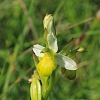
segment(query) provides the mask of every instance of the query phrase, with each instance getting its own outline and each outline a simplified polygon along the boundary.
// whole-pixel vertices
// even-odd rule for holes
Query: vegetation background
[[[83,54],[79,55],[77,61],[82,63],[77,64],[79,65],[78,66],[82,67],[77,70],[77,76],[75,80],[71,81],[65,78],[61,75],[60,74],[58,78],[54,87],[51,93],[49,100],[81,100],[79,99],[95,100],[100,99],[100,9],[100,0],[52,0],[0,0],[0,100],[30,100],[30,93],[29,91],[30,85],[28,82],[28,80],[31,76],[35,68],[34,63],[32,56],[32,46],[37,43],[44,45],[43,38],[43,32],[44,34],[43,25],[43,19],[45,15],[47,12],[53,14],[53,15],[55,19],[55,24],[57,32],[57,35],[59,47],[59,52],[63,46],[72,38],[74,38],[76,43],[76,41],[84,32],[86,33],[84,39],[80,42],[75,45],[79,46],[85,47],[88,52]],[[87,31],[85,30],[87,27]],[[89,27],[86,26],[89,25]]]

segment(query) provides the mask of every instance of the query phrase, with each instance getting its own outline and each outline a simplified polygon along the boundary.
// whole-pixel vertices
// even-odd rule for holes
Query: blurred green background
[[[99,12],[100,6],[100,1],[98,0],[44,0],[0,0],[0,100],[30,100],[30,96],[29,91],[30,85],[28,82],[28,80],[31,76],[35,68],[34,63],[32,56],[32,46],[37,43],[44,45],[43,38],[43,32],[44,34],[43,25],[43,19],[46,13],[49,13],[53,14],[55,20],[55,24],[57,32],[58,43],[59,47],[59,52],[63,46],[72,38],[76,40],[81,36],[88,24],[89,24],[89,27],[84,38],[80,43],[76,44],[76,45],[80,47],[81,46],[85,48],[89,52],[82,54],[78,55],[78,57],[77,61],[79,62],[77,66],[82,67],[77,70],[77,76],[75,80],[71,81],[65,78],[61,75],[59,75],[59,77],[51,93],[49,100],[81,100],[79,99],[95,100],[100,99],[100,10]]]

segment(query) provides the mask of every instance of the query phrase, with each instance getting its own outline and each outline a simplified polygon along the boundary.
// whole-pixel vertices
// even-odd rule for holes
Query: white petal
[[[44,47],[38,44],[37,44],[33,46],[33,52],[36,54],[34,55],[41,57],[45,55],[42,53],[41,52]]]
[[[60,54],[55,54],[55,59],[58,65],[60,65],[60,66],[65,68],[69,70],[76,70],[77,68],[77,66],[75,62],[73,62],[75,61],[70,58]]]
[[[51,49],[55,52],[59,51],[58,50],[57,40],[56,35],[55,37],[53,33],[49,33],[47,36],[48,45],[50,49]]]

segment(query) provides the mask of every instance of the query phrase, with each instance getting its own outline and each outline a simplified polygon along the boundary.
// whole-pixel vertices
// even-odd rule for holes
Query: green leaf
[[[74,39],[72,37],[72,39],[67,42],[67,43],[60,52],[60,53],[64,55],[68,55],[69,52],[73,49],[74,45]]]
[[[35,65],[36,67],[39,62],[39,60],[37,56],[33,53],[33,57]]]

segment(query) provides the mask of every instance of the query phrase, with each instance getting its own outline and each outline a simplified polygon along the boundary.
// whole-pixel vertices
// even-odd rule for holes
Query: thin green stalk
[[[13,62],[12,56],[13,55],[9,54],[9,67],[7,72],[5,81],[3,89],[3,92],[5,92],[9,86],[10,79],[11,75],[12,72],[14,67]],[[5,95],[2,100],[6,100],[7,99]]]
[[[52,89],[55,82],[55,72],[53,72],[50,77],[50,81],[49,85],[47,89],[44,93],[43,98],[43,100],[47,100],[50,93]]]

